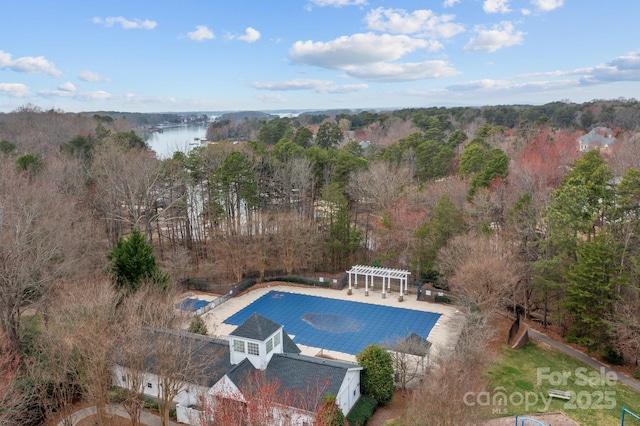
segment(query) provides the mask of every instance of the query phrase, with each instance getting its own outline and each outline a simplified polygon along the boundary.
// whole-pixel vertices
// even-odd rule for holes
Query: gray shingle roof
[[[429,352],[432,345],[428,340],[415,333],[411,333],[399,340],[394,349],[394,350],[414,355],[422,356],[426,356]]]
[[[234,336],[264,341],[282,326],[265,317],[257,313],[254,313],[232,332],[231,335]]]
[[[187,382],[207,387],[211,387],[227,373],[231,367],[228,341],[183,331],[156,328],[142,327],[138,342],[134,343],[147,354],[142,361],[145,371],[160,375],[169,371]],[[116,362],[125,367],[131,367],[129,359],[121,353],[116,355]]]
[[[315,398],[314,404],[320,404],[324,396],[328,394],[337,395],[348,370],[353,368],[362,369],[360,365],[297,354],[274,354],[264,372],[267,382],[272,383],[277,380],[280,392],[288,392],[290,399],[289,403],[294,407],[309,411],[315,411],[318,407],[311,407],[309,398]],[[226,374],[228,378],[244,393],[250,391],[255,382],[254,375],[258,371],[246,358]]]
[[[287,333],[283,331],[283,342],[282,340],[283,348],[283,352],[286,353],[290,353],[297,354],[301,353],[301,349],[296,345]]]

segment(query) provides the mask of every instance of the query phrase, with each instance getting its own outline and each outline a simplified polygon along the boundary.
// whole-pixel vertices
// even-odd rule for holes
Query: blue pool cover
[[[208,304],[208,301],[192,298],[187,298],[182,301],[176,305],[176,309],[177,308],[184,311],[195,311]]]
[[[322,297],[305,295],[276,291],[270,291],[240,311],[224,320],[226,324],[238,326],[255,312],[260,314],[283,326],[288,334],[295,336],[294,341],[298,344],[357,355],[369,344],[391,343],[414,332],[426,339],[441,315],[436,313]]]

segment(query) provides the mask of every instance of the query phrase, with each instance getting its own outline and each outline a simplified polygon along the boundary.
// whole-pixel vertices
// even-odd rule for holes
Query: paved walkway
[[[79,421],[85,418],[97,414],[97,406],[91,406],[77,411],[71,415],[73,419],[72,425],[77,425]],[[159,415],[143,410],[141,413],[141,423],[147,426],[161,426],[162,424],[161,418]],[[114,414],[129,419],[131,418],[120,404],[110,404],[107,408],[108,413]],[[177,422],[169,421],[170,426],[181,426]],[[64,426],[62,420],[57,426]]]
[[[545,334],[539,332],[531,328],[528,329],[529,336],[554,348],[584,363],[597,370],[603,367],[605,372],[611,372],[615,374],[618,381],[628,386],[638,392],[640,392],[640,382],[614,370],[597,360],[561,342],[556,341]]]

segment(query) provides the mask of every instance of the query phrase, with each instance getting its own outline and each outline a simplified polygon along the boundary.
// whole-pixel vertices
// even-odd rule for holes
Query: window
[[[148,388],[152,389],[153,387],[152,383],[150,382],[147,383],[147,388]]]
[[[233,343],[234,351],[244,353],[245,351],[245,342],[241,340],[236,340],[234,339]]]
[[[266,343],[266,349],[267,353],[270,353],[273,349],[273,339],[268,339]]]
[[[251,355],[259,355],[259,345],[256,343],[248,342],[247,345],[247,353]]]
[[[274,337],[273,339],[273,343],[274,347],[277,347],[281,342],[281,335],[279,331]]]

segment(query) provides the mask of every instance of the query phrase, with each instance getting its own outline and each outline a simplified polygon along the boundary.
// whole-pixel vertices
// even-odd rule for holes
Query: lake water
[[[187,153],[194,147],[201,144],[193,138],[203,139],[206,137],[207,125],[177,125],[164,127],[162,132],[145,133],[144,138],[147,143],[160,159],[164,159],[172,157],[174,152],[179,151]]]

